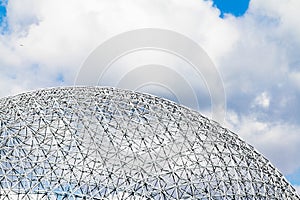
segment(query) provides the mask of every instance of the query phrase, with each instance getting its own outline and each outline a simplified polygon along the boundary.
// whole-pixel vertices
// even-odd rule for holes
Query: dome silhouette
[[[232,132],[222,127],[217,123],[206,118],[197,112],[167,100],[154,96],[131,91],[112,88],[90,87],[72,87],[47,89],[27,93],[0,99],[0,199],[6,200],[11,199],[279,199],[300,199],[295,190],[275,167],[262,155]]]

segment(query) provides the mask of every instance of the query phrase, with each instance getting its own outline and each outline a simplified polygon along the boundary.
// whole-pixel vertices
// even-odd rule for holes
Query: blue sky
[[[68,1],[53,0],[37,2],[33,0],[21,1],[14,1],[9,1],[8,18],[9,33],[0,34],[0,97],[40,88],[73,85],[77,75],[83,62],[96,47],[111,37],[129,30],[148,27],[164,28],[178,32],[189,37],[198,43],[210,57],[218,69],[222,77],[226,94],[227,106],[226,126],[235,132],[269,158],[297,188],[300,188],[300,116],[300,29],[298,20],[300,16],[299,12],[300,0],[291,0],[287,2],[272,0],[240,0],[236,1],[214,0],[214,2],[207,0],[170,0],[166,1],[156,0],[142,0],[138,1],[130,0],[116,2],[108,0],[82,2],[78,0]],[[179,74],[185,74],[190,83],[201,98],[201,112],[209,116],[211,103],[209,94],[205,88],[205,84],[194,77],[191,70],[175,67]],[[114,66],[117,70],[105,79],[117,81],[114,75],[119,73],[118,66]],[[5,7],[0,7],[0,22],[6,15]],[[132,63],[124,58],[123,63],[138,65],[138,61]]]
[[[3,19],[6,15],[6,7],[0,4],[0,23],[2,23]]]
[[[224,14],[228,13],[233,14],[233,15],[238,17],[244,15],[244,14],[247,10],[249,5],[250,0],[229,0],[213,0],[214,3],[212,4],[215,6],[221,11],[220,17],[224,18]]]
[[[6,13],[6,3],[4,1],[0,1],[0,24],[1,26],[0,30],[0,34],[4,33],[5,29],[7,28],[6,25],[5,21]]]

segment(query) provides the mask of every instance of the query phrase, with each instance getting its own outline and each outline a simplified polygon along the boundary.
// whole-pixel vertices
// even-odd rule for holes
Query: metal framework
[[[272,166],[267,159],[233,133],[214,122],[187,108],[164,99],[131,91],[112,88],[88,87],[73,87],[69,88],[57,88],[37,91],[0,99],[0,200],[31,199],[279,199],[300,199],[293,188],[276,168]]]

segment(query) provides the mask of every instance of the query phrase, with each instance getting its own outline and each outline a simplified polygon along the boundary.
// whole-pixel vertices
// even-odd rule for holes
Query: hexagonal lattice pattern
[[[280,173],[260,154],[251,146],[245,143],[235,134],[202,116],[197,112],[160,98],[130,91],[109,88],[89,87],[80,88],[63,88],[44,90],[28,93],[6,98],[0,100],[0,199],[279,199],[299,199],[295,191]]]

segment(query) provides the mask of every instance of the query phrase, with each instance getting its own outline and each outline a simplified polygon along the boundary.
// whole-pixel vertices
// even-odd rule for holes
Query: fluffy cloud
[[[252,0],[248,11],[244,16],[237,18],[228,14],[224,19],[218,17],[220,13],[218,9],[213,7],[211,1],[193,0],[129,0],[125,1],[93,0],[83,1],[77,0],[53,1],[9,0],[7,10],[8,29],[4,35],[0,35],[0,97],[36,88],[63,85],[72,85],[83,62],[91,52],[104,41],[113,36],[122,32],[140,28],[163,28],[179,32],[191,38],[204,48],[222,74],[226,91],[228,107],[227,125],[256,147],[276,164],[284,173],[289,174],[300,168],[300,159],[298,155],[300,142],[299,128],[300,96],[300,55],[300,29],[298,25],[299,13],[299,0],[282,1],[278,0]],[[205,110],[210,106],[208,98],[204,98]],[[192,82],[197,88],[197,81]],[[192,73],[186,70],[185,74]]]
[[[269,107],[270,103],[270,97],[268,93],[264,92],[262,93],[255,98],[253,106],[259,106],[266,109]]]
[[[247,116],[238,116],[234,111],[228,111],[228,125],[231,129],[238,130],[239,135],[246,141],[251,144],[255,146],[258,151],[263,153],[271,162],[285,174],[290,174],[298,170],[300,165],[300,159],[298,159],[300,142],[299,131],[300,133],[300,126],[290,124],[286,122],[265,122],[257,119],[255,114]]]
[[[37,2],[30,0],[21,1],[10,0],[7,8],[9,29],[7,34],[1,36],[0,41],[2,45],[0,47],[0,52],[3,52],[0,65],[2,69],[9,69],[2,73],[13,73],[14,77],[18,77],[22,80],[27,79],[28,83],[23,89],[32,88],[43,87],[54,83],[58,73],[64,74],[65,84],[72,84],[81,64],[93,49],[107,39],[117,34],[133,29],[150,27],[170,29],[184,34],[198,42],[208,50],[216,57],[222,55],[224,51],[228,51],[237,37],[237,31],[224,21],[218,17],[219,11],[215,8],[211,8],[212,3],[208,1],[202,1],[188,0],[184,2],[178,0],[158,1],[159,0],[151,1],[144,0],[140,1],[130,0],[125,2],[121,1],[114,2],[105,0],[98,1],[92,0],[84,2],[78,0],[61,2],[56,0],[50,2],[44,0]],[[7,88],[1,95],[13,93],[11,88]],[[23,77],[24,72],[29,73],[32,71],[32,65],[35,71],[29,76]],[[218,36],[220,34],[227,35],[226,40]],[[10,79],[17,85],[18,83],[15,79]],[[216,27],[211,25],[216,23]],[[38,74],[34,73],[38,70]]]

